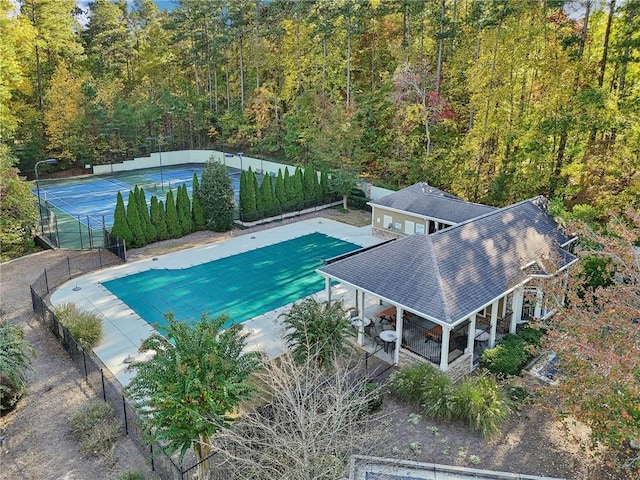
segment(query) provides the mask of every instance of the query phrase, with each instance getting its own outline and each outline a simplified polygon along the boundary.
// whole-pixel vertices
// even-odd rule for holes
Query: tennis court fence
[[[152,470],[162,479],[181,480],[196,480],[198,464],[193,456],[188,456],[181,464],[178,459],[167,454],[161,445],[149,441],[138,416],[130,401],[123,394],[124,388],[110,371],[93,352],[87,350],[76,340],[59,320],[45,298],[54,288],[78,275],[91,271],[122,263],[120,258],[102,249],[95,251],[85,252],[70,257],[45,271],[30,287],[33,311],[54,335],[69,356],[73,363],[93,390],[105,401],[111,403],[117,421],[121,423],[124,434],[128,435],[140,450],[143,456],[148,460]],[[233,479],[232,472],[224,468],[213,466],[218,453],[214,453],[204,460],[212,470],[212,479],[229,480]]]
[[[126,246],[124,240],[110,233],[106,227],[104,216],[80,215],[76,217],[56,214],[55,208],[49,202],[45,201],[41,209],[41,216],[42,222],[39,229],[40,237],[49,245],[54,248],[78,249],[83,250],[105,249],[119,256],[122,260],[126,260]]]

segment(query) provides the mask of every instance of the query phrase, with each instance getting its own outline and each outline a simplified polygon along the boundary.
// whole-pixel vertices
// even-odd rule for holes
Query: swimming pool
[[[226,312],[230,319],[225,326],[244,321],[283,306],[324,289],[324,279],[314,271],[322,265],[323,260],[356,250],[361,246],[317,232],[217,260],[182,269],[154,269],[103,282],[103,286],[116,296],[148,323],[155,325],[166,325],[164,314],[171,311],[178,320],[191,322],[199,320],[204,312],[215,317]]]

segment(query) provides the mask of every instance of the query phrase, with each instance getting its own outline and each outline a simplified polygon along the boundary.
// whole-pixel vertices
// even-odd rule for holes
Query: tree
[[[21,328],[5,320],[0,318],[0,412],[12,409],[22,396],[26,387],[27,381],[27,373],[30,367],[29,355],[34,353],[33,347],[24,340],[24,333]]]
[[[182,234],[175,202],[173,192],[173,190],[169,190],[166,196],[165,215],[168,237],[171,238],[179,238]]]
[[[179,221],[182,233],[182,235],[187,235],[193,231],[193,224],[191,218],[191,203],[188,196],[186,185],[178,186],[176,207]]]
[[[114,222],[111,231],[112,234],[124,240],[127,247],[130,247],[134,245],[133,234],[128,223],[127,216],[122,195],[120,191],[117,194],[116,205],[114,213]]]
[[[235,478],[243,480],[269,480],[277,478],[293,480],[323,479],[332,480],[348,476],[348,459],[352,453],[373,454],[385,439],[382,423],[379,416],[374,418],[365,414],[374,408],[380,394],[379,389],[371,388],[362,372],[360,363],[335,362],[325,370],[318,369],[316,358],[310,357],[300,363],[288,352],[275,359],[265,363],[253,376],[256,391],[249,405],[243,405],[244,414],[229,428],[224,428],[217,432],[213,444],[223,459],[227,460]]]
[[[143,188],[139,188],[136,184],[134,191],[134,194],[136,199],[141,222],[142,226],[143,226],[146,243],[152,243],[158,240],[157,233],[155,227],[152,223],[150,218],[149,207],[146,201],[146,195]]]
[[[200,189],[197,175],[194,171],[192,185],[192,212],[192,219],[194,231],[199,231],[204,230],[205,226],[205,221],[204,212],[201,201],[200,194]]]
[[[222,330],[229,319],[224,315],[214,318],[203,315],[200,321],[192,324],[178,321],[170,313],[164,315],[169,326],[162,328],[162,333],[155,333],[141,344],[140,352],[154,352],[149,360],[130,364],[135,376],[126,389],[154,440],[167,446],[170,452],[179,451],[182,459],[189,448],[193,447],[198,463],[209,457],[211,437],[221,428],[233,421],[233,414],[239,402],[249,397],[251,388],[247,380],[258,364],[259,352],[244,353],[247,334],[243,334],[241,323]],[[198,466],[199,478],[205,480],[211,475],[205,461]]]
[[[303,184],[304,190],[303,194],[306,207],[318,203],[318,194],[319,188],[317,172],[312,165],[307,165],[304,170],[303,177]]]
[[[284,180],[281,168],[279,169],[277,174],[275,186],[274,191],[275,198],[281,211],[286,210],[287,201]]]
[[[234,193],[232,184],[226,168],[212,158],[206,162],[202,176],[202,184],[200,190],[203,209],[205,213],[207,228],[213,231],[222,232],[230,230],[233,225],[234,199]]]
[[[331,193],[328,175],[327,171],[323,169],[321,172],[320,185],[320,189],[322,197],[322,203],[328,203],[331,199]]]
[[[297,167],[292,178],[292,182],[291,183],[294,194],[294,204],[296,210],[302,210],[304,207],[304,183],[302,170],[298,167]]]
[[[343,200],[343,207],[346,211],[348,208],[347,200],[350,193],[357,185],[356,178],[354,174],[346,170],[337,170],[331,173],[330,188],[332,192],[341,196]]]
[[[265,206],[263,201],[262,194],[261,190],[259,186],[256,174],[252,170],[249,166],[247,177],[247,181],[253,183],[253,191],[255,192],[256,210],[257,214],[259,218],[263,218],[265,215]]]
[[[593,261],[577,265],[567,278],[566,299],[564,289],[549,287],[548,301],[554,301],[557,313],[545,327],[548,333],[543,339],[543,347],[550,349],[558,356],[559,385],[547,391],[558,411],[563,414],[569,413],[591,427],[592,442],[607,446],[614,454],[609,457],[632,478],[640,474],[640,456],[629,448],[629,441],[640,440],[640,298],[637,291],[640,286],[640,260],[634,245],[640,238],[640,214],[631,210],[625,218],[611,217],[600,233],[580,222],[570,224],[568,229],[582,237],[579,257],[601,259],[607,268],[606,281],[602,281],[602,272],[593,276]]]
[[[257,217],[255,196],[256,198],[256,193],[254,189],[254,184],[249,172],[242,171],[240,178],[240,190],[239,194],[240,198],[240,205],[241,219],[244,221],[254,221]]]
[[[307,298],[294,304],[288,312],[281,314],[283,324],[287,331],[285,339],[293,357],[297,362],[304,363],[310,358],[314,358],[320,366],[326,367],[332,364],[334,360],[348,352],[346,339],[352,332],[350,323],[340,302],[319,301],[313,298]]]
[[[158,200],[157,196],[151,196],[150,207],[150,220],[155,229],[157,238],[159,241],[167,239],[167,228],[166,223],[164,219],[164,209],[162,204]]]
[[[290,211],[295,209],[296,201],[296,192],[294,184],[294,179],[289,172],[288,167],[285,167],[284,174],[283,182],[284,186],[284,190],[286,197],[286,210]]]
[[[260,195],[264,212],[264,217],[270,217],[276,215],[279,209],[276,206],[276,200],[274,196],[273,187],[270,175],[264,175],[262,181],[260,188]]]
[[[132,234],[132,238],[131,247],[139,247],[144,246],[146,242],[144,230],[144,226],[141,220],[141,217],[138,211],[138,203],[134,191],[130,191],[129,194],[126,213],[127,219],[127,224],[128,224]]]
[[[25,254],[33,245],[33,234],[37,219],[37,208],[35,199],[31,191],[30,184],[18,175],[18,170],[15,166],[16,159],[10,155],[8,148],[0,143],[0,242],[1,246],[0,253],[0,261],[5,261],[11,258]]]

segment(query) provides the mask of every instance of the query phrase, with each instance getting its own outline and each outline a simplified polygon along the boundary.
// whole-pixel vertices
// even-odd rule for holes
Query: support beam
[[[471,352],[472,356],[473,356],[475,345],[475,337],[476,315],[472,314],[469,318],[468,336],[467,349],[468,352]]]
[[[497,325],[498,311],[498,302],[497,300],[492,304],[491,315],[491,321],[490,336],[489,345],[491,349],[495,346],[496,336]]]
[[[510,327],[510,333],[515,333],[517,325],[521,321],[522,317],[522,310],[524,295],[524,288],[521,286],[515,289],[513,293],[512,300],[512,315]]]
[[[399,353],[401,346],[402,342],[403,322],[404,311],[401,307],[397,307],[396,316],[396,331],[397,337],[396,342],[396,346],[394,350],[394,365],[398,366],[399,362]]]
[[[328,277],[326,277],[325,280],[325,287],[327,300],[330,302],[331,300],[331,279]]]
[[[440,364],[440,370],[445,371],[449,370],[448,369],[449,343],[450,339],[450,326],[443,326],[442,331],[441,353]]]

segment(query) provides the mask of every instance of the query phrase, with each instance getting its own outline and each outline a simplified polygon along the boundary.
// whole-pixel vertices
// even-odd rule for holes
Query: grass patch
[[[103,331],[102,319],[94,312],[90,312],[83,309],[72,303],[65,303],[55,308],[54,312],[59,321],[68,329],[70,334],[84,347],[88,348],[92,348],[100,341]]]
[[[121,426],[115,421],[112,405],[100,400],[95,400],[89,402],[79,410],[75,412],[71,418],[71,433],[76,439],[80,441],[83,454],[90,456],[103,457],[108,457],[111,453],[116,442],[120,438],[122,434]]]
[[[394,373],[390,379],[388,385],[391,393],[399,399],[420,408],[423,413],[430,418],[451,419],[464,421],[470,428],[485,437],[491,436],[498,432],[501,424],[512,413],[511,402],[492,376],[474,376],[466,378],[459,385],[453,385],[449,377],[443,372],[428,364],[417,364],[402,368]]]

